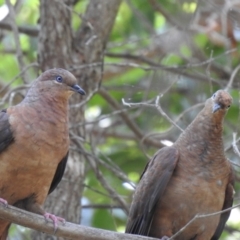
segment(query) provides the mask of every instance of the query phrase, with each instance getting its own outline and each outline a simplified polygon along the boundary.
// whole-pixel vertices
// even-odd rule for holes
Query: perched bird
[[[45,212],[42,206],[46,198],[57,186],[61,180],[64,172],[68,156],[69,146],[68,119],[68,98],[75,92],[84,95],[85,93],[83,89],[77,85],[77,80],[71,73],[66,70],[57,68],[48,70],[40,75],[32,84],[23,101],[16,106],[12,106],[0,112],[0,198],[0,202],[16,206],[34,213],[40,214],[53,221],[55,229],[58,221],[62,221],[63,219],[52,214]],[[0,240],[6,240],[10,223],[4,220],[0,220]]]
[[[159,150],[149,162],[145,168],[140,181],[135,191],[130,209],[130,212],[126,228],[126,233],[129,233],[154,237],[162,239],[167,239],[176,233],[198,214],[210,214],[231,207],[233,203],[234,182],[233,171],[231,165],[225,157],[222,136],[223,126],[223,120],[226,113],[232,102],[231,96],[225,90],[218,90],[212,97],[207,100],[203,109],[181,135],[175,143],[170,147],[165,147]],[[193,222],[182,232],[174,239],[179,240],[215,240],[219,239],[230,213],[230,211],[224,213],[204,218],[199,218]]]

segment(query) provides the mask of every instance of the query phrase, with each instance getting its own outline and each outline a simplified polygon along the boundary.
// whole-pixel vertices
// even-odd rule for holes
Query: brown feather
[[[228,109],[232,102],[231,96],[225,91],[219,90],[211,98],[207,100],[204,108],[181,135],[172,147],[166,147],[157,152],[153,158],[148,164],[134,194],[126,229],[127,233],[139,234],[159,238],[170,237],[177,232],[198,214],[210,214],[232,206],[233,200],[233,171],[231,165],[224,154],[222,135],[222,126],[224,117]],[[173,239],[180,240],[189,240],[193,239],[198,240],[215,240],[219,238],[230,213],[231,212],[206,218],[197,219],[178,236]]]
[[[38,78],[34,81],[25,98],[20,104],[10,107],[4,112],[0,113],[0,149],[0,198],[7,200],[8,204],[39,214],[47,216],[43,208],[44,202],[48,194],[56,188],[63,175],[67,160],[69,148],[68,117],[68,98],[75,92],[85,94],[83,90],[78,86],[76,78],[69,72],[63,69],[52,69],[45,72]],[[0,235],[5,236],[10,223],[0,220]],[[56,228],[56,220],[52,219]]]

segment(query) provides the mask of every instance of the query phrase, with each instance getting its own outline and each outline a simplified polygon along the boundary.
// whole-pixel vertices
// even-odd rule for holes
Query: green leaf
[[[190,48],[186,45],[182,45],[180,49],[181,54],[185,57],[188,58],[190,58],[192,54]]]
[[[182,63],[182,59],[179,55],[175,54],[171,54],[167,55],[167,56],[163,58],[162,63],[164,65],[169,66],[180,65]]]
[[[208,41],[208,37],[204,34],[196,34],[194,37],[194,41],[196,45],[200,48],[206,47],[204,46],[206,45]]]

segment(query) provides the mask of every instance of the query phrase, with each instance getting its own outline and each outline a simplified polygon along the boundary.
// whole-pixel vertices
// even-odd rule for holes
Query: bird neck
[[[220,123],[214,119],[211,119],[206,116],[203,118],[205,118],[204,121],[202,121],[198,119],[198,121],[194,121],[186,130],[187,135],[193,135],[192,137],[192,141],[193,139],[196,141],[204,141],[209,144],[214,144],[216,148],[217,147],[218,147],[222,148],[223,142],[222,138],[222,134],[223,130],[222,123]]]
[[[212,138],[216,140],[217,137],[222,137],[223,126],[223,122],[224,116],[217,114],[213,114],[212,112],[204,111],[204,108],[198,115],[189,127],[193,129],[191,130],[198,129],[198,135],[200,136],[202,135],[209,138],[206,139],[212,139]]]
[[[199,160],[202,162],[210,161],[214,160],[215,162],[223,161],[225,159],[223,141],[222,136],[223,126],[222,128],[223,121],[223,117],[222,117],[204,112],[204,108],[195,119],[180,136],[176,143],[180,148],[184,147],[188,153],[192,155],[196,155],[195,159]],[[215,156],[218,155],[215,159],[209,156]]]
[[[33,108],[37,110],[37,112],[41,112],[40,109],[42,109],[42,106],[48,106],[48,108],[47,109],[43,109],[43,114],[46,114],[46,110],[47,111],[50,113],[48,114],[55,113],[51,118],[55,116],[63,118],[67,121],[68,119],[68,114],[66,114],[68,111],[68,99],[65,97],[48,94],[43,95],[29,92],[24,99],[20,104]]]

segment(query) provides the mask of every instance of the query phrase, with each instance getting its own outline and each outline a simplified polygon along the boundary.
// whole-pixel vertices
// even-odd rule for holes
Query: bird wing
[[[148,235],[151,225],[155,208],[158,201],[163,195],[167,185],[170,180],[179,158],[179,154],[177,149],[173,147],[164,147],[157,152],[147,165],[141,177],[141,179],[136,189],[131,206],[128,220],[126,228],[126,233],[129,233],[143,235]]]
[[[68,158],[68,153],[69,153],[68,151],[64,158],[60,161],[58,165],[54,176],[49,190],[48,194],[52,193],[60,182],[63,176],[66,166]]]
[[[226,188],[225,195],[224,203],[223,206],[222,210],[224,210],[228,208],[232,207],[233,203],[234,187],[233,189],[234,183],[234,172],[232,166],[230,166],[231,170],[229,178],[229,182]],[[225,224],[227,221],[230,215],[231,211],[228,211],[223,213],[222,212],[218,226],[211,240],[218,240],[220,237],[223,231]]]
[[[2,110],[0,113],[0,153],[4,150],[12,143],[14,139],[12,130],[11,129],[9,121],[9,117],[7,113],[6,114],[6,110]]]

